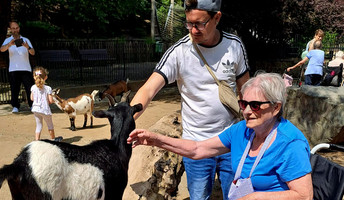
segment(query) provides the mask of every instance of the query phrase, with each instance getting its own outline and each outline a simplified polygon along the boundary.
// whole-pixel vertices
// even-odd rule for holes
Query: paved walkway
[[[13,114],[12,112],[11,114],[12,109],[13,109],[11,105],[12,104],[1,104],[0,107],[0,116],[4,115]],[[22,103],[20,108],[20,112],[17,114],[27,114],[31,113],[31,112],[28,105],[23,103]]]

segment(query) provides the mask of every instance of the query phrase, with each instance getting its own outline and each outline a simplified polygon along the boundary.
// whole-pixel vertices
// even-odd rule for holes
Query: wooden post
[[[170,6],[171,10],[171,14],[170,29],[170,35],[172,39],[174,34],[173,31],[174,16],[174,0],[171,0],[171,8]]]
[[[151,0],[151,37],[154,42],[155,34],[155,14],[156,16],[155,11],[155,0]]]

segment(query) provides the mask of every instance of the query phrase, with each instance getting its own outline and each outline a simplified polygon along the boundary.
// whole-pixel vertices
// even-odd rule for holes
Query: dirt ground
[[[10,104],[0,105],[0,166],[11,163],[23,146],[34,140],[35,123],[34,118],[27,105],[24,102],[21,107],[21,112],[17,114],[11,114],[12,109]],[[80,145],[85,145],[94,140],[100,139],[109,138],[110,134],[110,127],[107,119],[97,118],[93,118],[93,128],[89,128],[89,120],[86,128],[82,128],[83,122],[83,116],[77,116],[76,123],[77,131],[73,131],[69,130],[70,123],[67,116],[52,105],[53,120],[56,136],[63,136],[65,142]],[[169,115],[179,110],[180,110],[180,95],[173,89],[162,90],[151,103],[144,113],[136,122],[136,128],[149,128],[164,116]],[[5,182],[0,190],[0,200],[10,200],[11,197],[7,183]],[[135,148],[130,163],[129,171],[135,169],[135,157],[140,157],[140,152],[139,148]],[[186,187],[181,186],[177,199],[188,199],[188,193]],[[129,177],[129,181],[123,199],[133,199],[128,197],[132,192],[130,187],[131,183],[130,174]],[[107,101],[102,101],[95,104],[95,110],[103,109],[107,109]],[[41,139],[49,139],[49,135],[47,129],[46,124],[44,124]],[[181,181],[185,183],[185,178]]]

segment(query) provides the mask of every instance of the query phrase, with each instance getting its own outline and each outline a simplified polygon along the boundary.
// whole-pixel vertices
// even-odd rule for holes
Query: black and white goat
[[[71,131],[76,131],[75,122],[76,115],[83,114],[84,116],[84,121],[83,128],[85,128],[87,123],[87,116],[89,113],[91,122],[90,127],[94,126],[93,125],[93,121],[92,112],[94,107],[94,103],[95,95],[99,92],[98,90],[94,90],[91,95],[86,93],[78,96],[75,98],[70,98],[66,100],[63,99],[58,96],[60,89],[54,89],[52,93],[52,95],[54,102],[60,110],[61,110],[66,113],[69,117],[71,126],[70,127]]]
[[[66,143],[47,140],[35,141],[26,145],[12,164],[6,165],[0,169],[0,188],[3,181],[7,179],[13,200],[59,200],[63,199],[76,200],[117,200],[122,199],[123,193],[128,181],[128,167],[132,152],[132,146],[126,142],[130,132],[135,128],[135,122],[133,115],[143,109],[141,104],[131,106],[126,102],[120,102],[107,110],[93,111],[94,117],[108,118],[111,126],[111,140],[98,140],[84,146],[78,146]]]

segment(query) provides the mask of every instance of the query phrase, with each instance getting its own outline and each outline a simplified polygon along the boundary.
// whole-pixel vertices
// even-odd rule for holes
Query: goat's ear
[[[56,88],[52,90],[52,95],[58,95],[58,94],[60,90],[59,88]]]
[[[94,111],[93,110],[92,115],[98,118],[108,118],[108,112],[103,110],[97,110],[99,111]]]
[[[129,96],[131,92],[131,90],[126,91],[128,92],[124,92],[120,102],[129,102]]]
[[[134,115],[137,111],[138,112],[142,111],[143,107],[141,103],[137,104],[133,106],[134,110]]]

